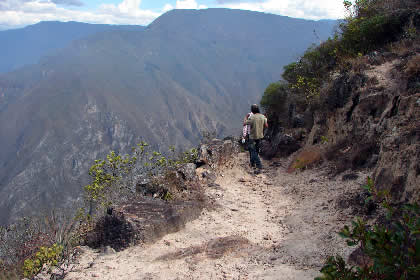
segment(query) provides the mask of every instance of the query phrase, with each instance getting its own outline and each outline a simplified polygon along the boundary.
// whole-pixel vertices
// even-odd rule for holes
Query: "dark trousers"
[[[250,162],[252,167],[256,166],[256,167],[261,169],[262,168],[261,161],[259,157],[259,153],[260,149],[261,139],[249,139],[249,143],[248,147],[250,155]]]

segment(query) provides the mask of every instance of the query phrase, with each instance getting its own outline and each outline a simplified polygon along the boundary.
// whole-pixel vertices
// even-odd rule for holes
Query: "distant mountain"
[[[2,58],[0,62],[0,73],[8,72],[25,65],[37,63],[40,58],[52,51],[65,47],[72,41],[77,40],[95,33],[110,30],[143,30],[144,26],[123,26],[99,24],[91,24],[76,22],[42,22],[24,28],[0,31],[0,54],[2,54]]]
[[[174,10],[163,15],[142,31],[110,31],[99,33],[73,43],[64,49],[41,59],[40,63],[0,76],[0,221],[4,223],[17,216],[34,211],[42,205],[63,205],[79,196],[81,187],[86,183],[86,172],[94,159],[102,156],[110,150],[125,152],[141,138],[156,146],[164,149],[170,145],[184,147],[197,144],[200,138],[200,131],[217,131],[219,135],[232,134],[241,129],[241,120],[251,104],[257,102],[268,83],[278,80],[282,71],[282,66],[296,59],[310,44],[318,43],[314,30],[321,39],[326,39],[332,32],[334,21],[317,22],[247,11],[220,9],[202,10]]]

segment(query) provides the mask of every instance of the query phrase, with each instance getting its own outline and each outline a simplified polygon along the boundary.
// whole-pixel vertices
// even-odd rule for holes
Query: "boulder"
[[[267,159],[270,159],[276,156],[280,156],[285,157],[290,155],[301,148],[299,141],[294,137],[292,135],[286,134],[282,130],[272,137],[268,139],[263,139],[261,146],[261,156]]]
[[[154,199],[150,197],[139,197],[136,200],[114,209],[112,215],[106,215],[97,222],[95,227],[87,236],[85,244],[93,248],[105,248],[108,246],[116,251],[120,251],[130,246],[137,244],[154,242],[165,235],[179,230],[184,227],[187,222],[196,218],[200,215],[204,205],[203,201],[198,200],[184,201],[180,201],[169,203],[160,199]]]
[[[199,166],[206,164],[210,167],[214,169],[222,165],[231,160],[233,154],[237,154],[240,150],[239,139],[235,140],[224,140],[214,139],[206,144],[202,144],[199,150],[199,158],[197,162]]]

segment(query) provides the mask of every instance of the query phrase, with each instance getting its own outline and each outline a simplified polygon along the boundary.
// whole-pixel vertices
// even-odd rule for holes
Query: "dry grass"
[[[76,243],[78,244],[79,240],[75,238],[79,228],[75,227],[78,222],[70,216],[68,216],[60,211],[50,211],[52,212],[42,214],[29,218],[23,218],[16,223],[0,230],[0,280],[5,279],[19,279],[22,274],[22,270],[25,260],[34,257],[41,247],[49,247],[56,243],[65,247],[62,253],[63,261],[70,258],[72,246]]]
[[[21,279],[18,272],[14,271],[1,271],[0,269],[0,280],[17,280]]]
[[[292,173],[298,169],[303,169],[307,168],[316,163],[320,162],[322,159],[322,153],[321,148],[317,147],[313,146],[315,147],[308,148],[303,150],[298,154],[289,167],[287,171],[288,173]]]
[[[372,76],[374,77],[371,77],[367,80],[366,85],[367,89],[368,88],[375,86],[379,84],[379,80],[378,80],[377,76]]]
[[[404,39],[397,42],[390,43],[387,47],[388,51],[397,55],[401,57],[405,57],[413,53],[413,49],[420,48],[420,39],[418,35],[417,38],[413,40],[411,39]]]
[[[412,77],[418,75],[420,75],[420,54],[417,54],[409,59],[406,65],[405,72],[404,70],[405,74],[409,77]]]
[[[370,64],[369,60],[367,56],[359,56],[361,57],[352,58],[348,59],[349,64],[350,63],[352,71],[355,73],[360,73],[369,68],[369,64]]]

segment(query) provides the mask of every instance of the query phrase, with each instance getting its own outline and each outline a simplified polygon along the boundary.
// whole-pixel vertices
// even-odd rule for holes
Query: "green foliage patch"
[[[322,276],[314,279],[319,280],[361,280],[365,279],[402,280],[412,280],[419,279],[420,275],[420,208],[418,204],[406,204],[401,207],[391,206],[389,197],[389,193],[377,190],[374,186],[372,180],[368,178],[368,181],[364,188],[369,191],[374,199],[382,201],[381,205],[387,210],[387,213],[385,222],[370,227],[366,222],[359,218],[352,222],[352,227],[345,226],[339,234],[341,237],[345,238],[348,246],[360,246],[364,255],[365,263],[359,264],[354,266],[350,266],[339,256],[328,258],[325,265],[321,270]]]
[[[195,162],[198,157],[198,150],[195,148],[179,153],[176,151],[175,147],[171,146],[167,155],[164,155],[160,152],[152,151],[147,143],[143,141],[136,145],[138,146],[132,148],[132,154],[122,156],[113,151],[108,154],[105,159],[99,160],[95,160],[95,164],[92,165],[89,171],[91,178],[91,183],[84,187],[86,196],[86,200],[89,205],[89,216],[93,212],[92,208],[96,205],[105,208],[117,203],[124,197],[131,196],[132,192],[131,186],[134,182],[124,182],[125,179],[134,173],[140,173],[144,174],[151,179],[156,184],[163,184],[162,180],[156,180],[156,178],[163,178],[168,177],[170,173],[181,165],[186,163]],[[157,185],[156,189],[162,189],[161,193],[161,197],[166,200],[171,200],[173,196],[168,190],[160,188],[162,187]]]
[[[264,93],[260,102],[261,106],[264,110],[270,119],[274,118],[279,114],[283,114],[281,113],[287,112],[287,108],[289,96],[288,97],[289,92],[289,88],[287,84],[283,82],[278,82],[274,83],[271,83],[266,89]]]
[[[31,258],[24,260],[23,273],[25,277],[30,278],[39,273],[43,268],[45,264],[48,268],[48,271],[51,271],[51,268],[58,265],[59,262],[62,257],[63,247],[62,245],[54,244],[50,247],[41,247],[37,253]]]

